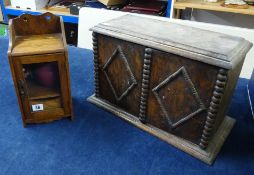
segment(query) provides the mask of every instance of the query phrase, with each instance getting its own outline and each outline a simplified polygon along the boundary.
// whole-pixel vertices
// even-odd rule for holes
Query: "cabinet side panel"
[[[131,114],[138,116],[139,112],[139,107],[141,91],[142,73],[144,52],[145,48],[139,45],[103,35],[98,34],[98,47],[99,77],[99,90],[100,98],[106,100],[112,104],[116,106],[125,110]]]
[[[206,118],[214,87],[218,70],[218,68],[207,64],[191,60],[180,56],[156,50],[153,50],[152,59],[150,83],[150,89],[148,100],[148,123],[168,132],[170,132],[180,137],[188,140],[194,143],[198,144],[200,140],[205,122]]]

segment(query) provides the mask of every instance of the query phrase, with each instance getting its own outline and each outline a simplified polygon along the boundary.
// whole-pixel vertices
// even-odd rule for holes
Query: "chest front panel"
[[[99,75],[99,79],[100,97],[108,101],[113,104],[118,106],[132,114],[137,116],[139,112],[139,106],[141,91],[142,72],[144,51],[144,47],[139,45],[113,38],[101,35],[98,35],[98,45]]]
[[[103,99],[137,117],[140,117],[140,111],[145,110],[146,119],[148,123],[167,132],[169,132],[198,144],[200,142],[213,92],[218,72],[218,67],[196,61],[173,54],[160,51],[152,48],[149,57],[149,66],[145,61],[147,58],[146,47],[140,45],[98,34],[97,38],[98,40],[99,81],[100,97]],[[148,89],[148,93],[142,96],[144,89]],[[151,72],[148,74],[145,72]]]
[[[148,104],[147,111],[148,123],[149,123],[159,128],[191,141],[197,144],[199,143],[202,133],[211,99],[213,92],[216,79],[217,78],[218,68],[207,64],[195,61],[176,55],[157,50],[153,50],[152,55],[150,82],[150,88],[148,98]]]

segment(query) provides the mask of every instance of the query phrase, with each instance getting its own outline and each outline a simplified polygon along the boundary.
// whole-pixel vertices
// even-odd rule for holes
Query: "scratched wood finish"
[[[152,63],[150,82],[149,86],[151,87],[148,94],[147,115],[147,123],[151,124],[161,129],[191,141],[197,144],[199,144],[203,129],[206,120],[207,110],[209,106],[218,71],[218,67],[198,62],[179,56],[153,49],[152,54]],[[98,43],[99,47],[98,52],[99,58],[99,81],[100,97],[121,108],[127,111],[134,116],[139,116],[142,81],[143,58],[145,54],[145,47],[143,46],[98,34]],[[162,82],[182,67],[185,67],[188,73],[191,78],[192,82],[198,93],[204,106],[202,111],[185,122],[174,128],[171,128],[152,89]],[[171,116],[175,116],[176,121],[199,109],[201,107],[197,103],[190,86],[186,81],[183,76],[180,75],[165,88],[170,89],[170,92],[160,92],[162,98],[168,95],[168,99],[164,99],[166,108],[170,111]],[[120,100],[117,100],[112,89],[114,89],[118,95],[123,93],[128,85],[129,78],[128,71],[120,55],[116,56],[115,59],[110,66],[110,71],[107,71],[108,77],[105,74],[103,68],[110,59],[115,51],[118,47],[122,48],[123,52],[128,59],[127,62],[134,74],[137,84],[133,87],[127,95]],[[100,47],[109,44],[107,47]],[[202,67],[201,69],[197,69],[197,67]]]
[[[133,115],[139,115],[139,108],[138,104],[140,99],[141,90],[142,70],[144,50],[144,46],[137,45],[109,37],[100,35],[98,35],[98,45],[100,46],[108,45],[108,47],[99,47],[98,51],[99,57],[99,72],[100,96],[108,101],[113,104],[117,105],[122,108],[129,111]],[[120,48],[124,54],[124,56],[118,53],[112,57],[113,53]],[[112,61],[107,65],[106,69],[103,69],[108,61]],[[128,91],[126,91],[131,85],[133,87]],[[126,93],[121,98],[121,96],[125,91]],[[113,94],[116,93],[117,97]],[[133,80],[131,76],[133,76]]]
[[[21,15],[21,16],[11,20],[9,24],[10,28],[10,36],[8,54],[9,61],[15,88],[18,99],[24,127],[26,127],[28,123],[39,123],[52,121],[67,117],[73,119],[70,84],[68,60],[68,54],[62,18],[49,13],[46,13],[41,15],[35,16],[28,14]],[[23,72],[27,69],[31,71],[33,70],[32,66],[36,67],[47,64],[54,64],[57,77],[57,79],[53,81],[58,82],[59,86],[54,88],[48,87],[44,87],[40,84],[28,81],[27,76],[30,72]],[[43,104],[44,108],[42,111],[33,111],[31,106],[35,104]]]
[[[217,75],[218,69],[217,67],[195,61],[176,55],[156,50],[153,50],[152,57],[153,60],[151,73],[150,84],[151,89],[148,96],[148,112],[147,110],[148,123],[152,124],[157,127],[166,131],[174,133],[176,135],[198,144],[200,141],[207,113],[207,109],[209,105]],[[161,105],[158,101],[152,89],[158,85],[181,68],[184,68],[190,79],[200,101],[199,103],[193,94],[193,90],[191,86],[184,77],[181,72],[158,90],[158,95],[161,101]],[[174,127],[170,127],[165,114],[172,118],[171,119],[173,124],[200,109],[200,111],[189,119],[180,123]],[[165,110],[164,112],[162,106],[164,106]]]
[[[92,28],[93,34],[94,60],[95,94],[87,100],[110,111],[133,124],[202,160],[210,164],[212,163],[226,138],[221,139],[220,133],[226,137],[229,133],[234,124],[234,120],[225,118],[230,101],[245,57],[252,44],[242,38],[222,34],[183,26],[162,21],[128,15],[102,23]],[[172,139],[167,137],[165,133],[173,135]],[[157,29],[163,27],[163,31]],[[206,37],[201,39],[201,35]]]

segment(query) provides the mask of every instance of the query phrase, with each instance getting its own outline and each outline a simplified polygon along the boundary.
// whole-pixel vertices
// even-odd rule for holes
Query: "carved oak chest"
[[[92,28],[93,33],[94,59],[95,94],[87,99],[91,102],[110,111],[120,117],[167,142],[209,164],[212,163],[234,123],[234,119],[226,116],[227,108],[229,103],[241,70],[244,59],[248,50],[252,47],[251,43],[241,38],[171,23],[147,18],[127,15],[98,25]]]

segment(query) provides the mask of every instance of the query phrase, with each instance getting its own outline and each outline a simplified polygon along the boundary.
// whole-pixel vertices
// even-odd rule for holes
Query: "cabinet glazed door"
[[[99,76],[99,95],[102,99],[106,100],[112,104],[123,109],[136,116],[138,116],[139,112],[139,108],[141,89],[142,71],[143,65],[144,47],[133,43],[131,43],[99,34],[98,33],[95,39],[98,42],[94,43],[95,48],[98,43],[98,56],[99,68],[98,72]],[[107,48],[103,47],[107,44]]]
[[[65,82],[68,82],[66,69],[65,66],[65,58],[63,54],[51,54],[47,55],[25,56],[16,57],[14,60],[15,70],[19,70],[16,73],[18,84],[20,81],[22,85],[19,86],[19,91],[24,90],[23,96],[20,92],[23,101],[23,106],[26,112],[26,118],[32,121],[33,119],[40,120],[46,120],[54,116],[62,116],[70,113],[69,104],[68,98],[69,92],[66,86],[65,87]]]

